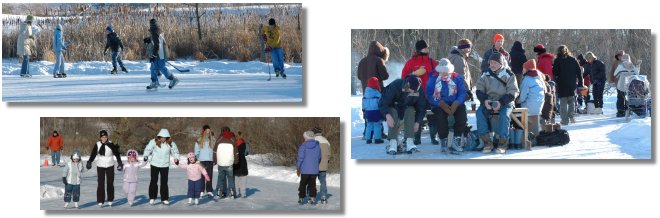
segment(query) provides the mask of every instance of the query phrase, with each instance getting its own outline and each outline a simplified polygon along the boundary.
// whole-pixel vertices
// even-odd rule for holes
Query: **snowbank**
[[[41,200],[54,199],[58,198],[62,198],[64,195],[64,189],[62,188],[49,185],[41,185],[40,188],[40,196]]]

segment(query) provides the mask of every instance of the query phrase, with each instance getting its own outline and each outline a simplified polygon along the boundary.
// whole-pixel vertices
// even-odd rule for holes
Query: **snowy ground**
[[[493,153],[489,154],[483,154],[479,152],[467,152],[461,155],[444,154],[440,152],[440,145],[431,145],[428,132],[422,132],[422,144],[417,146],[422,151],[413,154],[389,155],[385,153],[385,144],[367,144],[362,138],[362,132],[364,128],[364,121],[361,114],[361,96],[352,96],[351,158],[356,159],[648,159],[652,159],[651,126],[651,118],[635,119],[629,122],[625,122],[624,118],[615,118],[615,112],[616,96],[604,96],[604,115],[577,115],[575,124],[561,127],[568,130],[571,140],[569,144],[557,147],[538,146],[532,148],[532,151],[522,150],[508,150],[507,154],[501,155]],[[474,114],[468,114],[468,121],[473,125],[473,131],[476,127],[476,119]]]
[[[202,62],[186,60],[172,61],[179,69],[190,69],[189,73],[180,73],[170,66],[167,68],[180,79],[180,83],[173,89],[161,88],[157,91],[146,91],[145,87],[150,83],[149,63],[145,62],[124,61],[129,73],[113,76],[109,74],[112,67],[111,62],[93,61],[87,62],[65,63],[67,78],[53,78],[52,74],[54,62],[39,61],[31,63],[30,70],[33,78],[23,78],[19,77],[21,65],[15,59],[3,59],[2,66],[2,72],[3,102],[10,102],[302,102],[303,90],[302,64],[285,65],[286,79],[276,78],[271,64],[256,61],[246,62],[226,61],[228,60]],[[170,82],[162,76],[160,80],[161,85],[165,85]],[[267,82],[269,67],[272,74],[272,80]]]
[[[341,209],[340,174],[331,174],[327,177],[329,198],[327,204],[319,204],[315,206],[306,204],[301,206],[297,204],[297,199],[298,178],[295,174],[295,168],[276,166],[272,166],[267,155],[249,155],[248,160],[249,172],[247,184],[247,198],[229,199],[222,199],[217,203],[207,198],[202,199],[198,206],[188,206],[187,201],[187,177],[184,169],[171,168],[169,173],[170,205],[166,206],[159,203],[159,198],[156,205],[149,205],[147,192],[150,176],[149,164],[140,170],[138,189],[135,204],[131,207],[127,205],[127,201],[122,189],[123,172],[115,172],[115,200],[112,208],[107,207],[99,208],[96,204],[96,173],[95,166],[89,171],[83,173],[83,178],[81,189],[80,210],[87,210],[201,210],[272,211],[336,211]],[[41,166],[40,171],[41,178],[40,185],[40,210],[63,210],[63,200],[62,167],[45,167]],[[214,171],[213,186],[217,180],[217,167]],[[49,156],[41,155],[41,162]],[[82,157],[85,161],[89,157]]]

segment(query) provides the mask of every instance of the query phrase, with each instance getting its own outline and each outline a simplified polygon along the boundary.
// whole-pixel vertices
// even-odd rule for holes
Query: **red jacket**
[[[553,63],[554,55],[553,55],[549,53],[542,53],[542,54],[538,56],[538,58],[537,69],[541,71],[543,73],[549,75],[551,81],[555,80],[554,79],[552,68]]]
[[[409,59],[406,63],[402,71],[401,78],[404,78],[408,75],[413,73],[411,72],[418,70],[422,66],[424,66],[426,70],[425,74],[420,76],[421,82],[420,90],[426,90],[426,85],[430,75],[435,72],[435,68],[438,64],[438,61],[431,58],[427,55],[421,56],[423,55],[416,55]]]
[[[50,137],[47,142],[47,147],[53,151],[60,151],[62,148],[64,144],[63,145],[63,141],[60,135],[56,136],[58,137],[52,136]]]

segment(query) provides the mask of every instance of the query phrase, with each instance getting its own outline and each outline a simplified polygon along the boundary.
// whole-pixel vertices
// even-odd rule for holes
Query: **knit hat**
[[[546,52],[546,50],[543,44],[540,43],[538,44],[534,47],[533,51],[537,53],[542,53]]]
[[[166,138],[171,137],[169,131],[166,129],[161,129],[157,136],[160,137],[164,137]]]
[[[449,73],[454,72],[454,66],[447,58],[443,58],[439,60],[438,65],[435,70],[440,73]]]
[[[489,61],[495,61],[502,65],[503,64],[503,60],[502,60],[503,58],[501,53],[494,53],[489,57]]]
[[[499,39],[503,39],[504,41],[504,39],[503,35],[502,35],[498,33],[497,35],[496,33],[493,39],[493,43],[495,44]]]
[[[428,45],[425,40],[418,40],[415,45],[416,51],[418,52],[422,50],[423,49],[428,47]]]
[[[303,134],[304,139],[307,140],[314,139],[315,137],[315,136],[314,132],[310,131],[305,131]]]
[[[462,39],[458,41],[458,45],[457,48],[459,49],[470,48],[472,44],[470,40],[468,39]]]
[[[58,131],[53,131],[53,134],[58,134],[59,135]]]
[[[276,25],[275,19],[271,18],[270,18],[268,22],[268,24],[272,26],[272,25]]]
[[[532,70],[536,69],[536,60],[534,59],[530,59],[523,64],[523,68],[528,70]]]
[[[34,20],[34,16],[32,15],[28,15],[26,19],[26,22],[33,22]]]
[[[416,92],[418,91],[421,83],[421,79],[415,75],[413,74],[409,74],[409,75],[405,77],[405,80],[408,85],[408,87]]]
[[[114,32],[112,26],[110,25],[106,27],[106,30],[110,32]]]
[[[108,134],[106,130],[101,130],[99,133],[99,137],[106,136],[107,138]]]
[[[150,26],[149,31],[152,32],[158,32],[160,29],[156,20],[157,19],[152,18],[149,22]]]
[[[379,91],[381,91],[380,86],[380,85],[379,81],[377,77],[372,77],[368,79],[367,87],[369,87],[375,89]]]

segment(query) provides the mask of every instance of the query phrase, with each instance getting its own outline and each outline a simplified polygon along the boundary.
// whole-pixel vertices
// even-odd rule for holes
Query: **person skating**
[[[65,72],[63,51],[67,50],[67,46],[64,39],[63,29],[61,24],[57,24],[56,28],[54,32],[53,51],[56,57],[56,62],[54,66],[53,73],[54,78],[63,78],[67,76]]]
[[[233,166],[235,158],[236,151],[235,150],[235,138],[229,127],[221,127],[221,134],[219,139],[218,139],[214,148],[214,160],[218,167],[218,177],[216,185],[216,193],[215,200],[229,196],[232,198],[235,198],[235,190]]]
[[[82,180],[81,175],[85,170],[82,164],[81,156],[80,152],[76,150],[72,154],[69,162],[68,160],[65,167],[63,170],[63,175],[62,180],[65,186],[64,201],[65,202],[64,207],[65,209],[68,208],[69,203],[73,200],[74,208],[79,208],[78,203],[80,199],[80,185]]]
[[[210,125],[203,125],[200,136],[196,141],[194,147],[195,156],[197,157],[200,163],[204,168],[208,174],[211,179],[207,183],[205,180],[205,185],[202,191],[206,193],[210,198],[214,198],[213,191],[213,186],[212,182],[213,174],[214,161],[213,157],[214,153],[213,147],[215,144],[215,139],[212,131]]]
[[[93,148],[89,159],[86,165],[87,170],[92,168],[92,164],[96,159],[97,173],[97,203],[101,208],[107,200],[109,206],[112,206],[114,199],[114,178],[115,174],[114,169],[115,161],[112,157],[116,158],[118,172],[123,170],[123,164],[120,155],[119,146],[112,143],[108,138],[108,134],[106,130],[101,130],[99,133],[100,140],[96,142]]]
[[[246,144],[242,131],[238,131],[236,136],[235,151],[236,152],[235,159],[233,166],[233,174],[236,186],[237,186],[236,191],[236,198],[241,198],[239,197],[247,198],[247,185],[248,165],[246,157],[247,142]]]
[[[171,89],[179,83],[179,79],[170,72],[169,71],[166,66],[167,58],[168,58],[167,45],[163,34],[155,19],[150,19],[150,26],[149,30],[151,39],[152,48],[152,55],[150,58],[151,67],[150,65],[151,75],[151,82],[147,89],[156,89],[159,87],[158,74],[159,72],[165,76],[170,82],[167,88]]]
[[[210,178],[206,171],[202,165],[198,163],[193,152],[189,152],[187,155],[187,165],[179,164],[178,167],[186,170],[187,174],[187,190],[188,204],[191,205],[193,204],[193,198],[194,200],[194,204],[197,205],[199,204],[200,194],[204,187],[204,181],[210,182]]]
[[[276,23],[275,19],[270,18],[268,22],[269,25],[263,27],[263,33],[262,37],[266,42],[267,47],[266,48],[266,52],[271,52],[271,58],[273,63],[273,67],[277,77],[282,76],[282,78],[286,79],[286,75],[284,71],[284,56],[283,49],[281,45],[281,32],[280,28]]]
[[[20,76],[26,78],[31,77],[29,67],[30,56],[36,53],[36,43],[35,36],[33,32],[32,25],[34,18],[32,15],[28,15],[26,21],[21,23],[19,29],[19,34],[17,38],[17,55],[23,59],[22,62]]]
[[[112,60],[113,70],[112,68],[111,74],[117,74],[117,63],[121,68],[121,72],[128,73],[124,65],[122,60],[121,53],[124,49],[124,47],[121,39],[113,29],[111,25],[105,28],[107,32],[106,39],[106,45],[103,54],[105,56],[109,48],[111,50]]]
[[[137,187],[139,179],[138,177],[139,169],[145,166],[149,162],[145,161],[139,164],[138,159],[138,154],[136,150],[131,149],[127,153],[127,164],[124,168],[123,187],[124,194],[126,195],[128,204],[129,206],[133,206],[135,198],[137,191]]]
[[[315,127],[311,130],[315,135],[315,140],[319,142],[319,145],[321,149],[321,160],[319,166],[319,173],[318,177],[320,184],[320,188],[319,192],[320,196],[320,204],[327,204],[328,195],[327,192],[327,187],[326,180],[328,167],[331,156],[332,158],[331,150],[331,146],[327,138],[323,136],[323,130],[319,127]]]
[[[179,165],[179,152],[176,144],[171,137],[170,132],[166,129],[161,129],[156,138],[149,141],[144,151],[144,161],[148,161],[151,155],[151,160],[149,192],[149,203],[154,206],[158,191],[158,178],[160,174],[160,188],[161,202],[165,205],[169,205],[169,188],[168,184],[169,168],[171,164],[170,157],[174,158],[175,165]]]

